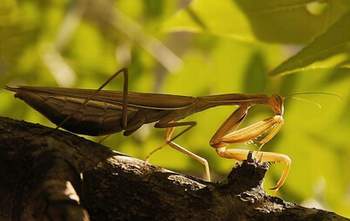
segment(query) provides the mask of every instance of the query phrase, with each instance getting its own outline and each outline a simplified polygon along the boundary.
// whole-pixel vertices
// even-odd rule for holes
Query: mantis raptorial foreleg
[[[192,121],[187,121],[189,122],[176,122],[158,123],[154,126],[157,128],[166,128],[165,133],[165,140],[166,142],[158,148],[152,151],[146,158],[147,161],[156,151],[157,151],[161,149],[166,145],[168,145],[173,148],[185,154],[191,158],[197,161],[205,167],[205,180],[210,181],[211,179],[209,165],[206,159],[203,158],[195,154],[183,147],[172,141],[174,141],[174,140],[188,131],[196,125],[196,122]],[[175,127],[179,127],[180,126],[187,126],[186,128],[173,137],[173,134],[175,130]]]
[[[221,144],[222,138],[225,135],[237,129],[241,123],[245,118],[250,107],[251,106],[243,104],[229,116],[226,120],[220,127],[213,136],[209,142],[211,146],[216,147],[224,146],[228,145],[224,143]]]
[[[241,105],[222,125],[218,130],[211,140],[210,143],[216,150],[219,156],[226,158],[240,160],[238,161],[246,160],[249,150],[237,149],[228,149],[225,147],[229,144],[247,142],[252,141],[262,145],[271,140],[278,131],[283,123],[283,119],[281,115],[276,115],[243,128],[236,130],[238,126],[243,120],[247,114],[250,105]],[[284,163],[285,167],[280,178],[275,187],[271,188],[277,191],[283,184],[289,172],[291,160],[287,155],[275,153],[256,151],[253,156],[263,162],[273,162]]]

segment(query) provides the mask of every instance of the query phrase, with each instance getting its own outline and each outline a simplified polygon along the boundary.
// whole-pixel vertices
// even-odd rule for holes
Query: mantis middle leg
[[[189,122],[169,122],[160,124],[158,123],[154,126],[157,128],[166,128],[165,133],[165,140],[166,140],[165,144],[167,144],[171,147],[180,152],[185,154],[191,158],[197,161],[205,167],[205,180],[210,181],[211,179],[209,165],[207,160],[197,155],[176,143],[172,141],[174,141],[174,140],[188,131],[196,125],[196,122],[192,121],[187,121]],[[179,133],[173,137],[173,134],[175,130],[175,127],[179,127],[180,126],[187,126],[186,128]],[[162,146],[158,148],[151,152],[147,158],[148,158],[155,152],[161,149],[164,145],[162,145]]]

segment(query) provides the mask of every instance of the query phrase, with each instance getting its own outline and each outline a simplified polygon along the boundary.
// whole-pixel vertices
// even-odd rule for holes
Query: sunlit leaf
[[[313,37],[323,32],[341,16],[349,7],[347,0],[324,1],[314,0],[271,0],[267,1],[245,0],[236,0],[234,1],[244,13],[247,18],[256,37],[260,40],[269,42],[288,43],[303,43],[308,42],[313,39]]]
[[[243,91],[247,93],[260,93],[264,91],[265,91],[267,80],[266,69],[267,69],[264,58],[261,53],[262,52],[255,52],[251,57],[248,64],[246,66],[247,69],[244,75],[245,77],[243,84],[244,88]]]
[[[203,0],[193,0],[191,4],[179,12],[164,24],[164,30],[172,31],[206,32],[214,34],[233,37],[237,39],[250,41],[256,39],[269,42],[292,43],[301,43],[310,41],[315,36],[324,31],[340,17],[350,7],[346,0],[325,1],[305,0],[273,0],[267,1],[245,0],[223,0],[219,1]]]
[[[349,56],[350,52],[350,12],[342,17],[323,34],[319,36],[311,43],[304,48],[298,53],[287,60],[270,72],[271,75],[278,75],[291,73],[302,70],[311,69],[319,69],[333,67],[341,67],[350,68]]]
[[[166,21],[163,26],[164,31],[178,31],[201,32],[205,32],[227,36],[247,41],[251,41],[255,39],[248,22],[244,15],[235,2],[230,0],[210,1],[212,0],[194,0],[187,7],[180,11],[173,17]]]

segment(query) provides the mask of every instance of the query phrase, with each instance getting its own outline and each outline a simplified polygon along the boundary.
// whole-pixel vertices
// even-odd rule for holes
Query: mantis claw
[[[257,159],[257,158],[261,159],[261,163],[265,162],[272,163],[283,163],[285,166],[283,170],[282,174],[275,186],[269,189],[274,190],[276,192],[282,187],[289,173],[290,169],[291,161],[290,157],[284,154],[283,154],[268,152],[257,151],[252,153],[250,150],[240,149],[227,149],[224,147],[216,149],[219,156],[230,159],[233,159],[241,161],[250,159],[250,155],[253,159]]]

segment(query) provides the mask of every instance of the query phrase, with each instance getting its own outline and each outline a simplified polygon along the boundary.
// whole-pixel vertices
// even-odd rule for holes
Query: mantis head
[[[276,115],[280,115],[282,116],[284,112],[284,99],[286,99],[282,96],[278,95],[271,95],[273,96],[269,97],[268,103],[269,103],[273,110]]]

